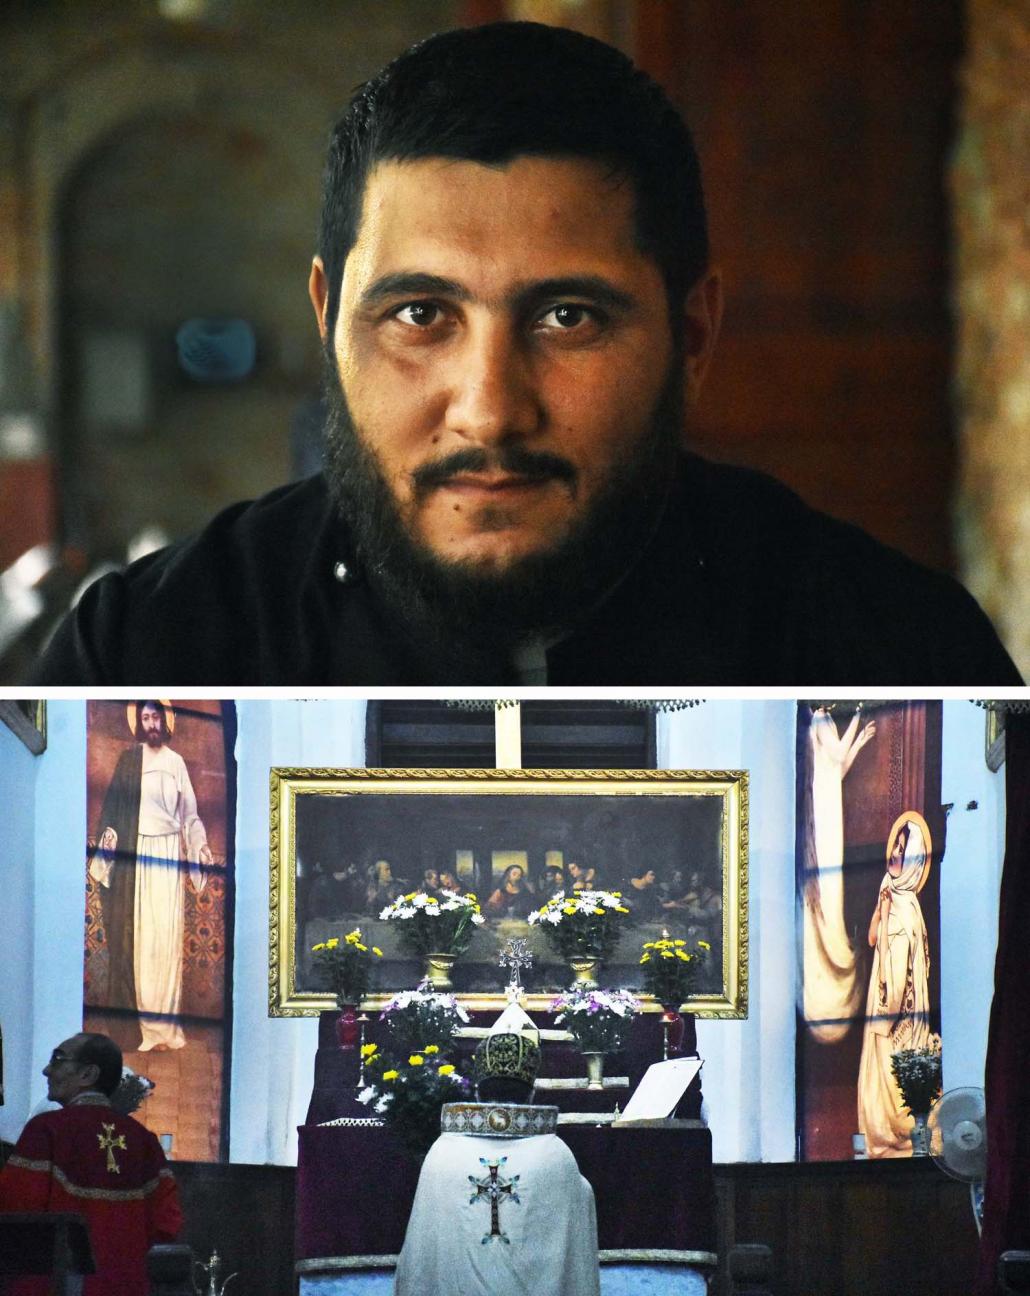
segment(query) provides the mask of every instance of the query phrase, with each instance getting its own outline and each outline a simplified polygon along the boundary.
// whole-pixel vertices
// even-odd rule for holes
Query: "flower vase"
[[[929,1152],[927,1125],[927,1113],[914,1113],[914,1123],[911,1133],[912,1157],[927,1156]]]
[[[580,988],[586,990],[598,989],[597,973],[600,971],[601,961],[598,957],[578,957],[569,959],[569,965],[573,973],[573,979],[572,988]]]
[[[450,975],[457,956],[452,953],[431,953],[426,955],[425,976],[434,991],[439,992],[450,992],[453,987]]]
[[[358,1019],[357,1005],[352,1003],[345,1003],[340,1006],[341,1010],[336,1020],[335,1026],[338,1043],[341,1049],[347,1051],[353,1050],[357,1045],[360,1034],[360,1027]]]
[[[661,1016],[661,1020],[663,1032],[663,1059],[680,1056],[682,1051],[685,1025],[683,1018],[676,1009],[666,1006]]]
[[[586,1062],[588,1083],[586,1088],[592,1091],[603,1090],[604,1053],[599,1051],[584,1051],[583,1056]]]

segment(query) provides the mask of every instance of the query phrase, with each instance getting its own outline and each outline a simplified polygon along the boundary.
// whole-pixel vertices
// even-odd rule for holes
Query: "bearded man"
[[[57,634],[36,675],[39,684],[156,683],[237,685],[590,684],[1018,684],[1019,676],[980,609],[959,586],[811,509],[771,479],[685,454],[685,420],[705,381],[723,310],[720,276],[711,266],[698,159],[686,127],[661,90],[617,50],[576,32],[528,23],[500,23],[438,35],[409,50],[358,90],[331,136],[320,233],[309,286],[326,360],[327,473],[224,512],[201,534],[95,582]]]
[[[201,891],[206,881],[203,867],[214,863],[184,758],[168,746],[175,715],[167,701],[141,701],[128,706],[129,725],[138,742],[121,754],[102,806],[96,849],[88,869],[100,892],[109,969],[106,1007],[126,1009],[138,1014],[138,1028],[125,1042],[128,1049],[165,1051],[184,1047],[186,1039],[178,1017],[181,1003],[185,904],[184,853],[194,890]]]

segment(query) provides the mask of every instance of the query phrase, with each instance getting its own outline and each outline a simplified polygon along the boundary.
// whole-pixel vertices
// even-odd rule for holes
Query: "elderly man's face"
[[[501,167],[437,158],[379,164],[368,177],[357,239],[347,258],[335,334],[328,340],[356,438],[371,457],[410,540],[442,565],[501,575],[525,560],[555,553],[620,495],[647,479],[661,499],[679,436],[683,377],[674,358],[666,292],[660,269],[635,244],[633,187],[591,160],[522,156]],[[687,397],[699,383],[714,334],[704,291],[686,327]],[[326,285],[317,260],[310,288],[324,328]],[[671,387],[676,395],[661,421],[662,402]]]

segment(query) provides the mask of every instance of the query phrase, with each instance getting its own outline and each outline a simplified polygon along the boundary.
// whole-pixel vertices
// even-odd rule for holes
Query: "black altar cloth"
[[[707,1128],[617,1128],[576,1123],[559,1125],[558,1134],[574,1152],[581,1172],[592,1185],[597,1203],[598,1243],[601,1252],[663,1253],[671,1260],[700,1265],[716,1263],[715,1201],[710,1132]],[[301,1270],[373,1267],[376,1258],[395,1256],[401,1248],[418,1178],[418,1169],[382,1126],[306,1125],[299,1128],[295,1254]]]

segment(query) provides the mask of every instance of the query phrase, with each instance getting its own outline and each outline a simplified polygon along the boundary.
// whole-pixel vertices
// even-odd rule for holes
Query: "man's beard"
[[[332,497],[349,530],[359,566],[386,613],[415,648],[426,682],[496,683],[512,680],[511,651],[536,637],[560,638],[597,605],[633,566],[657,529],[668,495],[681,442],[684,412],[682,366],[675,355],[643,433],[611,467],[605,484],[568,533],[553,546],[515,560],[499,571],[470,560],[446,562],[412,536],[375,456],[355,426],[340,383],[334,357],[327,346],[324,355],[326,473]],[[574,494],[577,470],[561,457],[513,443],[491,452],[471,447],[422,466],[412,474],[416,500],[458,472],[480,472],[492,466],[527,479],[563,481]]]

